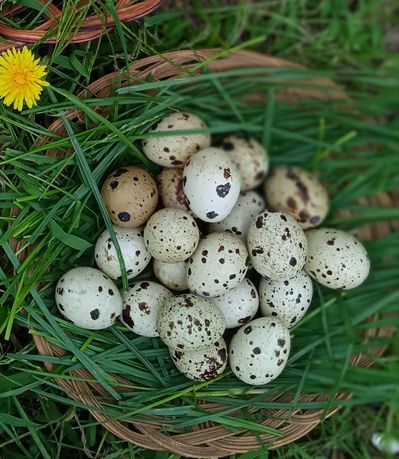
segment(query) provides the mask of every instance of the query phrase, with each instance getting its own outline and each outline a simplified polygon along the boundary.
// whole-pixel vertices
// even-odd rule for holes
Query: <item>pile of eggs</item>
[[[159,337],[169,349],[171,358],[178,370],[188,378],[198,381],[208,380],[221,374],[229,362],[232,372],[243,382],[253,385],[269,383],[280,374],[287,362],[290,350],[290,329],[302,319],[311,304],[313,292],[312,279],[331,289],[353,289],[367,278],[370,266],[366,250],[352,234],[329,228],[318,228],[329,211],[328,194],[316,176],[298,167],[279,166],[269,171],[268,152],[255,140],[233,135],[226,138],[216,147],[211,145],[211,136],[205,133],[155,136],[157,132],[187,130],[207,131],[205,123],[193,114],[176,112],[162,120],[142,146],[144,154],[153,162],[164,167],[156,181],[148,172],[138,167],[128,166],[115,170],[105,179],[101,192],[112,222],[128,278],[134,282],[127,291],[119,291],[115,283],[123,274],[111,233],[105,229],[95,244],[94,257],[97,268],[79,267],[64,273],[56,287],[56,303],[61,313],[78,326],[93,330],[108,328],[118,317],[131,332],[147,337]],[[157,281],[134,281],[152,261]],[[227,346],[224,335],[226,329],[236,329]],[[251,266],[251,278],[246,277]]]

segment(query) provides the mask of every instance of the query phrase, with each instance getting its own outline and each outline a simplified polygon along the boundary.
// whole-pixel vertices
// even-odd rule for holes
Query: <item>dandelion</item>
[[[0,98],[2,98],[6,106],[11,106],[13,103],[13,108],[22,112],[24,101],[30,109],[37,104],[44,87],[50,84],[42,79],[47,73],[45,65],[39,65],[39,59],[35,60],[33,53],[25,47],[21,50],[17,50],[13,48],[4,52],[0,56]]]

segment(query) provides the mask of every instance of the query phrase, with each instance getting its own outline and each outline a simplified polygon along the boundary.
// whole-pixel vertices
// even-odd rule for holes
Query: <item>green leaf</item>
[[[49,223],[51,232],[53,236],[64,244],[76,250],[82,251],[86,250],[94,245],[85,240],[72,234],[65,232],[52,218]]]

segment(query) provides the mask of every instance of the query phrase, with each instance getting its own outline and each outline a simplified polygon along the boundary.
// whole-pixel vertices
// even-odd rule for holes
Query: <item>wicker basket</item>
[[[93,378],[86,370],[80,369],[72,374],[89,379],[85,381],[72,381],[56,378],[57,384],[64,388],[71,398],[94,408],[91,414],[107,429],[121,439],[151,450],[167,450],[186,457],[211,458],[223,457],[235,453],[241,453],[260,448],[260,442],[272,444],[273,449],[295,441],[316,427],[324,414],[322,409],[302,410],[287,410],[279,409],[264,411],[262,425],[278,429],[285,435],[281,438],[240,430],[232,431],[218,424],[206,423],[189,432],[181,430],[167,434],[161,432],[165,419],[158,416],[146,418],[144,423],[134,419],[121,422],[109,418],[98,411],[102,406],[99,396],[107,397],[107,393],[97,382],[90,382]],[[156,80],[175,78],[205,60],[209,60],[208,68],[215,72],[239,68],[259,66],[268,67],[301,68],[298,64],[248,51],[239,51],[220,59],[215,58],[219,50],[212,49],[196,51],[178,51],[139,60],[129,67],[130,83],[150,76]],[[313,80],[319,89],[291,87],[280,93],[279,97],[294,101],[301,98],[338,99],[347,99],[340,89],[330,80]],[[108,97],[115,86],[127,84],[127,74],[114,73],[104,77],[90,85],[83,96]],[[358,234],[361,239],[376,239],[398,228],[398,222],[384,222],[371,224],[361,228]],[[51,344],[43,337],[33,335],[39,354],[47,356],[62,356],[64,351]],[[391,207],[399,204],[399,194],[382,194],[370,199],[370,204]],[[368,328],[364,339],[391,336],[394,330],[386,328],[377,330]],[[366,355],[360,354],[352,357],[352,365],[367,367],[374,363]],[[49,128],[61,137],[66,135],[62,120],[56,120]],[[326,394],[302,395],[301,401],[313,402],[326,400]],[[81,123],[84,117],[81,111],[75,110],[66,114],[72,122]],[[287,393],[275,397],[271,400],[282,402],[289,402],[293,400],[294,395]],[[211,412],[222,406],[214,404],[203,404],[202,408]],[[350,394],[343,393],[336,395],[338,399],[344,400],[350,398]],[[59,156],[66,153],[52,150],[46,154]],[[374,356],[380,356],[385,349],[379,348],[374,351]],[[15,240],[11,242],[15,249],[21,248]],[[46,362],[47,370],[52,371],[53,365]],[[333,415],[337,408],[328,411],[327,416]],[[320,87],[329,88],[325,93]],[[375,316],[368,320],[376,320]]]
[[[43,13],[45,20],[39,25],[30,30],[16,29],[5,24],[0,24],[0,41],[8,40],[8,43],[0,43],[0,52],[4,51],[12,47],[20,47],[26,44],[32,44],[41,40],[45,43],[54,44],[57,42],[57,22],[63,12],[51,1],[43,0],[39,0],[45,8]],[[82,22],[78,31],[69,39],[69,43],[78,43],[90,41],[97,38],[106,30],[110,30],[115,24],[114,17],[107,12],[102,15],[88,15]],[[150,13],[159,7],[165,0],[140,0],[136,1],[128,0],[116,0],[115,9],[121,22],[129,22],[140,18]],[[3,17],[11,19],[13,15],[24,13],[27,9],[20,5],[16,5],[0,10]],[[78,10],[88,3],[84,0],[79,3]]]

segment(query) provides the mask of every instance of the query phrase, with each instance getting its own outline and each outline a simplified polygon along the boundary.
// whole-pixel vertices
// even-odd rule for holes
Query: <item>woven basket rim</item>
[[[4,51],[12,47],[18,48],[29,44],[33,44],[44,39],[43,43],[50,44],[57,44],[57,39],[55,36],[57,28],[57,20],[61,17],[62,11],[52,3],[50,3],[46,0],[37,0],[44,5],[48,5],[48,16],[47,20],[30,30],[17,29],[5,24],[0,24],[0,37],[9,41],[6,43],[0,43],[0,52]],[[103,15],[89,14],[82,22],[77,32],[69,38],[69,43],[81,43],[93,40],[99,37],[106,31],[110,31],[115,25],[115,19],[111,14]],[[132,0],[118,0],[115,8],[120,21],[125,23],[137,20],[153,12],[163,4],[166,0],[138,0],[135,4],[130,4]],[[27,8],[20,5],[15,5],[3,10],[3,17],[12,17],[13,15],[26,10]],[[45,38],[51,31],[54,37]],[[82,1],[82,6],[87,2]]]
[[[255,435],[251,432],[237,431],[233,432],[220,425],[209,424],[197,428],[190,432],[179,432],[167,435],[161,432],[163,417],[155,417],[152,423],[129,420],[126,424],[108,418],[96,410],[102,406],[93,393],[108,395],[99,384],[83,381],[69,381],[56,378],[56,383],[68,392],[71,398],[92,407],[91,414],[107,429],[121,439],[142,447],[153,450],[166,450],[186,457],[213,458],[227,456],[231,454],[245,452],[260,448],[259,437],[265,443],[272,443],[271,448],[277,448],[301,438],[317,426],[321,421],[321,417],[328,417],[335,413],[339,408],[330,409],[326,414],[322,409],[302,410],[279,410],[272,415],[284,420],[275,419],[271,421],[267,419],[261,423],[282,430],[286,435],[282,438],[275,438],[268,434]],[[234,68],[258,67],[305,68],[299,64],[251,51],[237,51],[221,58],[217,58],[221,50],[216,48],[191,51],[175,51],[138,60],[129,66],[128,72],[115,72],[105,76],[89,85],[89,87],[78,96],[105,97],[113,90],[115,84],[122,85],[133,81],[138,84],[150,75],[155,80],[177,77],[188,70],[192,71],[198,64],[208,60],[208,69],[216,72]],[[327,79],[316,79],[317,89],[298,87],[287,88],[281,96],[293,102],[299,99],[306,98],[331,99],[339,101],[348,100],[344,92],[333,82]],[[361,232],[364,239],[375,239],[392,231],[399,227],[398,221],[391,224],[383,221],[383,224],[371,224],[364,227]],[[59,356],[65,352],[53,345],[41,336],[33,335],[34,341],[40,354],[46,356]],[[372,351],[370,356],[363,354],[355,355],[351,361],[352,365],[367,367],[372,365],[375,359],[384,354],[385,348],[381,347]],[[373,205],[394,205],[399,202],[399,195],[383,193],[370,199]],[[371,338],[392,336],[394,328],[369,329],[365,333],[365,341]],[[65,136],[66,132],[61,120],[57,119],[48,128],[60,136]],[[67,118],[76,122],[83,122],[84,114],[79,110],[71,110],[66,113]],[[324,400],[325,394],[309,395],[303,394],[302,399],[309,401]],[[72,373],[78,376],[92,378],[86,370],[82,369]],[[63,156],[65,152],[49,150],[45,153],[52,156]],[[337,394],[337,399],[346,400],[350,398],[351,394]],[[11,240],[10,243],[15,250],[20,247],[16,240]],[[47,361],[45,365],[48,371],[52,371],[53,365]],[[289,398],[291,394],[282,394],[281,397]],[[367,320],[376,320],[379,316],[373,316]],[[43,138],[40,144],[45,144],[48,139]],[[322,87],[327,88],[327,92],[323,92]],[[288,423],[283,417],[289,418]]]

